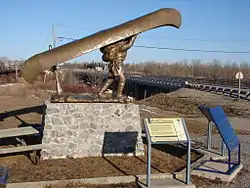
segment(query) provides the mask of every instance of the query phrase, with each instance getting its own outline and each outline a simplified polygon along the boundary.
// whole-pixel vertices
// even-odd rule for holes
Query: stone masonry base
[[[46,102],[47,107],[45,117],[45,124],[42,141],[46,148],[41,151],[41,159],[75,158],[91,156],[114,155],[121,155],[125,154],[130,155],[144,155],[144,149],[141,136],[141,124],[139,110],[139,105],[132,104],[106,103],[54,103]]]

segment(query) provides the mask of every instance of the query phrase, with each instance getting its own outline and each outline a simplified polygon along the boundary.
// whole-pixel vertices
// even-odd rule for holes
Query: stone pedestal
[[[139,111],[139,105],[132,104],[106,103],[53,103],[47,102],[46,105],[47,106],[45,118],[45,124],[42,142],[47,147],[41,151],[41,159],[73,158],[92,156],[113,155],[121,155],[125,154],[132,155],[144,155],[144,149],[141,136],[141,123]]]

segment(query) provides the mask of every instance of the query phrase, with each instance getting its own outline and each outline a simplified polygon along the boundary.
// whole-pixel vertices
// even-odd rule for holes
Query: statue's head
[[[102,59],[104,62],[110,62],[115,60],[116,58],[116,54],[115,56],[116,53],[114,49],[111,49],[107,47],[108,48],[103,47],[101,50],[102,54],[103,52]]]
[[[118,41],[120,42],[110,44],[110,45],[105,46],[101,48],[100,47],[100,51],[104,54],[102,56],[102,60],[105,62],[110,62],[116,60],[117,58],[118,53],[120,53],[121,46],[120,43],[122,42]]]
[[[119,41],[105,46],[99,49],[103,53],[102,60],[105,62],[109,62],[113,61],[118,60],[118,59],[122,61],[124,60],[127,53],[127,51],[131,46],[133,44],[128,44],[129,40],[131,40],[131,37],[130,37]]]

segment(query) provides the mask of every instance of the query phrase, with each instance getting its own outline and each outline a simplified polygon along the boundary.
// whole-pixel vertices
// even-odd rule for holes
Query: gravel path
[[[238,135],[238,137],[241,143],[241,147],[242,153],[241,159],[243,164],[243,168],[240,172],[232,182],[228,184],[224,183],[216,182],[212,184],[214,185],[204,183],[204,181],[202,185],[196,185],[197,188],[220,188],[224,187],[231,188],[250,188],[250,136],[248,135]],[[219,137],[218,135],[212,137],[212,145],[219,147],[221,142]],[[205,137],[201,137],[197,136],[196,138],[194,137],[192,138],[200,142],[205,142],[203,141],[207,138]],[[232,155],[235,157],[235,153],[234,151]],[[196,183],[200,184],[199,182]]]

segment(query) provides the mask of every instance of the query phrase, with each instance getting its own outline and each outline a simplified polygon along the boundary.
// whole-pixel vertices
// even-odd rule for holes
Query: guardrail
[[[238,87],[238,80],[234,79],[219,79],[203,78],[182,78],[189,82],[195,84],[202,84],[207,85],[220,86],[231,87],[235,88]],[[250,80],[246,78],[242,80],[241,81],[241,88],[244,89],[250,89]]]
[[[206,91],[218,94],[227,95],[236,98],[238,97],[238,90],[237,86],[236,81],[232,82],[229,81],[231,80],[221,80],[205,79],[187,79],[179,77],[156,76],[139,76],[127,74],[125,74],[127,83],[128,82],[146,86],[159,87],[159,89],[180,88],[186,87],[204,91]],[[248,86],[248,82],[242,82],[241,84],[240,98],[250,100],[250,87],[245,87],[247,86]],[[104,79],[107,78],[107,73],[102,72],[96,73],[92,72],[94,73],[88,73],[89,75],[93,74],[93,76],[100,75],[102,75]],[[190,82],[190,80],[192,81],[201,82],[206,82],[204,83],[198,83]],[[205,84],[210,82],[212,83],[216,83],[214,84]],[[242,84],[243,83],[245,83],[245,86]],[[221,84],[223,85],[218,85]]]
[[[228,87],[220,86],[210,85],[202,84],[186,83],[186,87],[195,89],[203,91],[206,91],[214,93],[223,95],[227,95],[235,98],[239,97],[239,94],[240,94],[240,97],[242,99],[250,100],[250,89],[241,89],[239,93],[239,92],[238,88]]]
[[[156,86],[161,88],[168,89],[170,87],[178,88],[185,87],[185,81],[183,80],[177,79],[179,80],[174,79],[170,77],[168,78],[151,77],[145,76],[139,77],[129,76],[127,74],[126,79],[128,81],[129,81],[144,85],[151,86]]]

